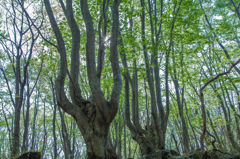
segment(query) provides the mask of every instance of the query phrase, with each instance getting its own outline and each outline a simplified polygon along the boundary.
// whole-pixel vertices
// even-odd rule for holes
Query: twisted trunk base
[[[102,113],[95,104],[91,103],[86,103],[86,107],[82,107],[84,114],[80,115],[78,112],[76,117],[74,118],[77,123],[82,135],[83,135],[87,148],[87,158],[90,159],[117,159],[119,158],[116,153],[112,145],[109,137],[108,136],[109,132],[109,128],[113,118],[112,116],[107,116]],[[84,118],[82,118],[84,115],[86,120],[81,120]]]
[[[90,159],[118,159],[118,157],[113,148],[109,146],[108,141],[106,136],[104,137],[95,135],[91,136],[93,137],[90,141],[86,142],[87,146],[87,158]]]

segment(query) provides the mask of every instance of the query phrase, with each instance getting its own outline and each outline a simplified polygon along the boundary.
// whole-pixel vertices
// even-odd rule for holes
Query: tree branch
[[[2,67],[0,69],[2,72],[4,76],[4,78],[7,84],[8,89],[13,106],[14,105],[15,105],[14,99],[13,98],[11,89],[7,78],[5,72]]]
[[[82,0],[80,1],[81,5],[81,9],[85,24],[86,28],[87,36],[86,51],[87,69],[89,83],[92,93],[93,97],[93,101],[99,106],[103,106],[106,105],[106,100],[105,102],[104,96],[101,90],[100,86],[100,82],[97,77],[96,67],[95,54],[95,30],[94,32],[92,17],[90,13],[88,5],[87,0]]]
[[[225,75],[229,73],[230,73],[231,69],[237,65],[240,61],[240,59],[238,60],[234,63],[231,66],[228,71],[218,74],[218,75],[211,79],[207,82],[205,83],[203,87],[200,88],[200,93],[199,91],[200,95],[201,107],[202,112],[203,124],[203,129],[200,140],[201,146],[201,150],[204,151],[204,142],[203,144],[205,134],[207,130],[206,129],[206,118],[205,107],[204,100],[203,91],[205,87],[206,89],[206,86],[217,79],[221,76]]]
[[[27,17],[31,22],[32,24],[38,32],[43,39],[45,41],[56,48],[58,48],[58,46],[54,44],[45,38],[42,34],[39,28],[40,27],[37,27],[33,21],[28,13],[22,3],[20,3],[21,6]]]
[[[114,82],[111,97],[111,102],[114,106],[118,107],[119,99],[120,94],[122,85],[122,81],[120,69],[118,55],[118,43],[119,25],[119,13],[118,8],[121,1],[122,0],[114,0],[112,10],[112,19],[113,17],[112,31],[110,47],[110,60],[112,68]]]
[[[67,65],[66,50],[64,41],[61,33],[59,29],[56,21],[54,16],[50,5],[49,0],[44,0],[45,7],[50,21],[52,27],[56,37],[58,45],[58,51],[60,55],[61,60],[60,63],[60,71],[58,76],[55,82],[56,93],[57,95],[58,105],[66,112],[74,117],[76,117],[76,113],[82,113],[83,115],[83,112],[79,111],[78,107],[71,103],[68,99],[65,93],[64,88],[64,82],[66,77],[67,69]]]
[[[213,31],[213,35],[216,40],[218,43],[220,47],[221,47],[225,54],[228,59],[231,60],[231,58],[227,50],[224,46],[220,41],[216,34],[213,30],[213,28],[211,24],[208,19],[207,15],[202,5],[202,4],[201,0],[199,0],[202,10],[203,10],[206,21],[211,31]],[[234,67],[238,74],[240,75],[240,71],[238,67]]]
[[[230,72],[234,66],[235,67],[240,61],[240,59],[239,59],[234,63],[233,63],[229,69],[225,72],[219,74],[213,78],[209,80],[209,81],[205,83],[203,87],[201,87],[201,91],[202,90],[209,84],[219,78],[219,77],[227,74],[230,73]]]

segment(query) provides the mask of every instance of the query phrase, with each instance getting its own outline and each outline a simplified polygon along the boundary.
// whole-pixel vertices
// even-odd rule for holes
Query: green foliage
[[[150,66],[154,84],[160,82],[163,107],[166,113],[166,102],[167,90],[165,82],[166,60],[169,60],[168,67],[169,77],[168,81],[170,96],[170,112],[166,136],[166,147],[176,148],[170,133],[175,132],[181,152],[182,134],[182,128],[173,80],[175,75],[179,85],[180,97],[183,104],[183,114],[190,136],[191,145],[196,149],[194,135],[200,140],[203,122],[199,96],[199,90],[204,84],[217,75],[228,70],[233,62],[239,58],[239,20],[230,1],[221,1],[201,0],[203,4],[203,10],[197,0],[183,0],[180,6],[178,0],[163,1],[163,14],[160,13],[161,9],[160,1],[156,1],[156,16],[154,10],[154,1],[152,1],[152,13],[149,12],[148,0],[144,9],[141,6],[140,1],[134,1],[122,0],[119,9],[119,26],[123,45],[118,46],[118,51],[125,53],[128,67],[124,68],[119,54],[120,67],[122,75],[128,72],[132,79],[133,72],[137,71],[138,83],[138,106],[140,125],[144,128],[148,123],[153,124],[152,120],[150,87],[147,83],[146,65],[143,51],[147,52],[149,60],[147,62]],[[54,81],[59,70],[60,55],[55,47],[42,39],[36,42],[33,55],[30,61],[29,74],[30,92],[33,87],[43,59],[43,66],[40,78],[35,88],[41,93],[34,91],[30,101],[30,115],[29,140],[33,131],[37,132],[36,138],[38,148],[42,150],[44,129],[47,130],[47,142],[45,158],[51,158],[53,144],[52,125],[54,105],[50,77]],[[235,119],[236,111],[238,107],[240,77],[233,68],[228,75],[219,77],[204,89],[204,104],[211,117],[207,119],[207,129],[211,134],[215,130],[221,141],[227,146],[226,150],[232,151],[232,147],[226,139],[226,121],[220,101],[224,103],[233,132],[237,138],[237,125]],[[2,72],[0,70],[0,126],[0,158],[6,158],[10,153],[10,142],[12,130],[8,132],[14,121],[14,108],[8,87]],[[138,145],[132,138],[132,134],[125,124],[125,97],[123,85],[118,112],[110,128],[110,134],[113,144],[117,143],[117,139],[122,142],[122,151],[125,147],[129,156],[141,157]],[[9,82],[11,93],[15,96],[15,74],[16,60],[10,60],[6,48],[1,44],[13,45],[7,40],[12,37],[11,30],[7,30],[6,25],[10,25],[13,21],[6,21],[3,10],[0,14],[0,68],[4,70]],[[79,83],[82,90],[82,95],[85,99],[90,96],[91,92],[88,82],[86,59],[86,31],[80,7],[80,0],[73,0],[73,12],[81,33],[80,50],[80,71]],[[63,36],[67,52],[68,68],[70,68],[70,58],[72,43],[72,35],[65,16],[58,2],[53,2],[53,12],[55,13],[59,28]],[[105,56],[101,79],[101,87],[106,99],[110,98],[113,85],[113,78],[111,65],[109,60],[110,52],[110,43],[106,41]],[[72,145],[74,135],[76,143],[75,152],[86,154],[86,146],[77,125],[73,126],[74,119],[66,114],[64,118],[68,134]],[[99,37],[98,32],[98,27],[102,9],[103,0],[95,0],[88,3],[94,25],[96,42],[95,50],[97,59]],[[57,108],[56,121],[56,131],[59,154],[63,154],[64,146],[61,121]],[[46,17],[41,32],[45,38],[57,46],[56,38]],[[111,37],[112,13],[111,14],[112,0],[106,10],[107,22],[107,41]],[[27,101],[27,89],[24,89],[24,109],[21,113],[21,133],[23,135]],[[145,41],[142,42],[141,17],[145,10]],[[154,59],[157,59],[160,76],[160,80],[155,82]],[[132,88],[130,84],[130,117],[132,121]],[[229,54],[229,60],[219,43],[220,41]],[[204,12],[212,25],[212,29],[207,25]],[[38,109],[35,123],[33,121],[36,108]],[[45,118],[43,114],[44,101],[46,108]],[[68,87],[64,87],[69,99]],[[69,76],[65,81],[65,85],[68,86]],[[32,130],[32,124],[36,124],[36,129]],[[157,33],[161,22],[161,32]],[[173,12],[180,7],[178,14]],[[230,101],[234,105],[232,110],[230,106]],[[100,28],[103,33],[103,21]],[[23,59],[20,63],[25,63],[27,59]],[[152,14],[152,22],[148,15]],[[229,99],[225,93],[231,94]],[[46,123],[45,129],[43,125],[44,119]],[[151,31],[151,22],[153,28],[154,32]],[[1,9],[8,6],[1,5]],[[126,139],[126,147],[123,143]],[[158,54],[155,58],[154,52]],[[143,45],[147,47],[143,50]],[[165,55],[169,52],[169,57]],[[23,76],[23,70],[20,75]],[[172,30],[173,22],[175,22]],[[158,113],[160,119],[159,109]]]

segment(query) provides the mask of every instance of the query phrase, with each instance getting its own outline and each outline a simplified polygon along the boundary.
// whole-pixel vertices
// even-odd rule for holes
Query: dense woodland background
[[[56,158],[76,159],[81,158],[135,158],[154,153],[162,149],[173,149],[182,154],[188,154],[197,149],[202,151],[215,149],[233,154],[240,152],[240,6],[239,0],[90,0],[62,0],[56,1],[50,0],[0,0],[0,7],[0,110],[0,158],[13,158],[27,151],[40,151],[45,159]]]

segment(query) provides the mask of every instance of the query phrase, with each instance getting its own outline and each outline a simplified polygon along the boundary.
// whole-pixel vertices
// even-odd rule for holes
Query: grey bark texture
[[[91,89],[92,101],[85,100],[82,96],[78,81],[79,63],[80,33],[79,29],[73,15],[72,4],[71,0],[66,0],[66,6],[60,1],[62,7],[66,16],[67,21],[72,33],[72,37],[71,66],[71,70],[69,74],[68,72],[66,54],[66,50],[64,40],[55,19],[50,5],[49,0],[44,0],[45,6],[54,32],[57,40],[59,54],[61,59],[60,64],[60,71],[55,83],[58,107],[60,107],[74,118],[85,140],[87,148],[87,157],[90,159],[94,159],[117,158],[117,156],[110,144],[108,144],[108,137],[109,127],[112,121],[117,114],[122,83],[119,64],[117,47],[118,45],[118,39],[119,17],[118,8],[121,0],[114,0],[112,3],[112,20],[113,18],[110,45],[110,58],[113,74],[113,81],[114,83],[110,101],[106,100],[101,90],[100,80],[97,75],[95,55],[95,32],[91,15],[88,6],[87,0],[81,0],[80,4],[83,17],[85,23],[87,40],[86,47],[86,57],[88,80]],[[70,79],[69,88],[70,88],[71,102],[67,97],[64,90],[64,82],[67,75]]]

